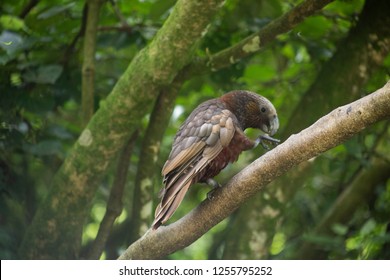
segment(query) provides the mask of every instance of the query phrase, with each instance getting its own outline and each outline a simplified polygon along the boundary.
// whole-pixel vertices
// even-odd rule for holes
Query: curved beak
[[[271,118],[269,129],[269,135],[272,136],[276,133],[279,128],[279,121],[277,116],[276,114],[273,118],[272,120]]]
[[[267,133],[271,136],[273,136],[277,131],[279,127],[279,121],[277,115],[274,115],[270,120],[268,125],[263,124],[262,126],[262,130]]]

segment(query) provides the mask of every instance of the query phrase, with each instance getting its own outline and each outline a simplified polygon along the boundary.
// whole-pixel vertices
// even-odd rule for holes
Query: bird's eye
[[[265,107],[261,107],[261,109],[260,109],[262,113],[265,113],[266,112],[266,108]]]

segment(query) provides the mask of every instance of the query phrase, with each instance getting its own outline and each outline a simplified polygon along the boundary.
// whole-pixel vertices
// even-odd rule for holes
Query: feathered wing
[[[162,199],[155,212],[155,219],[152,225],[152,229],[156,229],[162,224],[166,222],[174,213],[182,201],[189,187],[199,179],[197,177],[201,172],[224,148],[228,146],[235,132],[234,122],[237,121],[235,117],[229,110],[214,108],[210,108],[194,116],[190,116],[188,121],[183,126],[179,132],[172,147],[172,151],[162,170],[162,174],[164,177],[164,183],[165,187],[162,191]]]

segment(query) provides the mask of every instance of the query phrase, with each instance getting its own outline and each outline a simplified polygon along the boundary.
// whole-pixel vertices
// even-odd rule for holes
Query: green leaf
[[[252,65],[247,66],[243,75],[242,80],[249,84],[255,84],[260,82],[264,82],[270,80],[275,77],[276,74],[273,65],[266,64],[262,65],[254,64],[250,64]]]
[[[337,223],[332,225],[332,231],[338,235],[342,235],[341,236],[345,235],[348,231],[348,227],[344,225]]]
[[[284,249],[286,241],[286,238],[284,234],[280,232],[279,232],[275,234],[271,245],[270,252],[272,255],[276,255],[280,253]]]
[[[360,12],[363,6],[365,1],[363,0],[356,0],[350,1],[352,0],[348,1],[335,1],[331,3],[324,8],[325,11],[343,15],[352,15]]]
[[[75,2],[64,5],[60,5],[52,7],[37,16],[38,19],[46,19],[52,17],[61,13],[71,8],[76,4],[74,3]]]
[[[363,156],[363,149],[362,145],[356,137],[351,139],[350,140],[345,142],[344,145],[346,149],[346,150],[349,154],[354,156],[357,158],[362,158]]]
[[[60,76],[64,68],[60,65],[54,64],[52,65],[48,65],[42,66],[35,70],[31,70],[24,74],[23,76],[26,81],[32,82],[40,84],[54,84],[56,81]]]
[[[61,143],[58,141],[48,140],[44,140],[35,145],[32,145],[25,148],[31,153],[38,156],[55,155],[61,153]]]
[[[150,11],[148,14],[151,20],[155,21],[159,21],[164,14],[168,14],[167,11],[174,5],[176,1],[174,0],[167,0],[163,1],[157,1],[151,6]]]
[[[53,125],[47,129],[50,134],[58,139],[64,139],[64,140],[68,139],[72,139],[73,137],[71,133],[63,127],[58,125]]]
[[[308,18],[301,24],[295,29],[300,33],[301,36],[316,39],[318,39],[326,35],[330,30],[332,26],[332,23],[324,17],[322,16],[313,16]]]
[[[371,233],[375,228],[376,227],[376,223],[374,219],[369,219],[363,226],[360,231],[361,235],[367,235]]]
[[[0,24],[3,28],[4,29],[17,31],[21,30],[25,30],[27,29],[25,25],[24,20],[18,17],[10,15],[3,15],[1,16],[0,17]]]

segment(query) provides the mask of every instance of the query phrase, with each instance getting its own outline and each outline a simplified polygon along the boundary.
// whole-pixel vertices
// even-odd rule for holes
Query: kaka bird
[[[248,138],[243,131],[247,128],[255,128],[260,129],[271,136],[275,134],[279,127],[277,113],[273,105],[268,99],[252,92],[241,90],[237,90],[225,94],[218,98],[206,101],[199,105],[189,116],[176,134],[170,155],[162,169],[163,181],[164,186],[160,194],[162,200],[155,210],[155,219],[152,225],[154,230],[167,221],[174,213],[182,201],[190,186],[198,182],[204,182],[215,187],[220,185],[211,178],[215,176],[231,162],[237,161],[240,152],[256,147],[263,139],[278,142],[278,140],[265,136],[261,136],[254,141]]]

